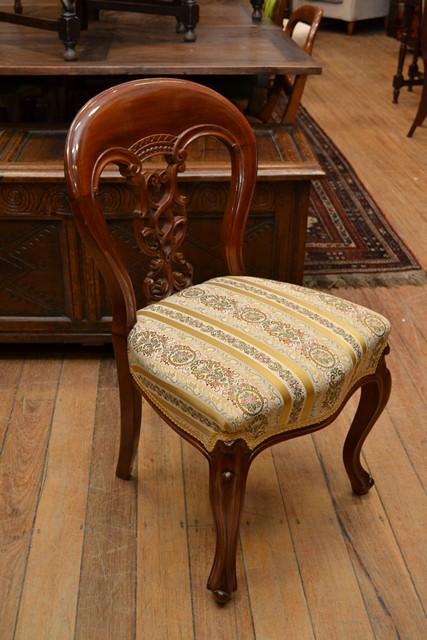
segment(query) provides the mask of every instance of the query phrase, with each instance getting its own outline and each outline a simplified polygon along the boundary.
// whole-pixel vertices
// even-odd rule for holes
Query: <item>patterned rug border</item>
[[[350,270],[348,264],[342,267],[327,265],[315,270],[308,265],[305,270],[304,283],[308,286],[326,288],[376,287],[380,286],[393,287],[409,284],[414,285],[421,285],[427,283],[427,275],[410,249],[393,228],[382,209],[367,190],[351,163],[342,153],[335,143],[325,131],[304,107],[300,107],[299,122],[308,139],[316,139],[316,144],[312,144],[316,154],[316,145],[332,149],[341,164],[350,175],[354,185],[354,189],[364,197],[380,222],[380,226],[384,231],[382,235],[392,241],[405,256],[408,263],[387,268],[386,270],[366,267],[366,271],[362,272],[354,269]],[[333,177],[328,177],[327,167],[323,167],[327,174],[323,181],[333,181]],[[318,159],[322,165],[322,158]]]

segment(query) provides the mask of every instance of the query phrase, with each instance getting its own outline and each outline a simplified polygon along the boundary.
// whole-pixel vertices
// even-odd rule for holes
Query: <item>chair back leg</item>
[[[113,336],[113,344],[116,362],[118,377],[120,400],[121,430],[120,447],[116,473],[118,477],[126,480],[131,477],[132,467],[138,446],[141,422],[141,395],[139,391],[136,387],[130,372],[127,349],[127,341],[125,337],[119,336]]]

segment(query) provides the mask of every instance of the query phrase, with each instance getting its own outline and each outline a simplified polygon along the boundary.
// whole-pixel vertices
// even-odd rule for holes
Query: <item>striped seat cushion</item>
[[[293,285],[259,278],[230,276],[216,278],[185,290],[138,312],[137,321],[127,339],[132,376],[143,392],[178,426],[198,439],[210,451],[218,439],[227,440],[243,438],[251,448],[274,434],[303,427],[326,419],[337,410],[351,387],[361,378],[374,371],[387,342],[390,326],[385,318],[365,308],[324,293]]]

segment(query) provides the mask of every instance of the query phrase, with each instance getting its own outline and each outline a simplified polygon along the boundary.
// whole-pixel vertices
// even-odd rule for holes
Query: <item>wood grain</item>
[[[0,75],[116,75],[181,75],[185,74],[226,75],[268,73],[296,73],[305,74],[320,73],[320,66],[268,19],[256,24],[252,23],[250,0],[226,2],[205,2],[201,8],[201,19],[197,29],[197,43],[183,43],[182,35],[174,33],[174,19],[166,16],[153,16],[117,13],[104,14],[102,21],[91,23],[88,31],[83,32],[78,49],[80,58],[73,62],[65,62],[62,58],[61,46],[56,35],[21,26],[0,23]],[[44,2],[31,7],[31,14],[37,17],[57,17],[57,3]],[[220,49],[222,56],[216,55]]]
[[[43,481],[34,525],[30,552],[28,558],[25,582],[21,600],[15,638],[22,640],[30,637],[35,639],[73,637],[74,630],[86,509],[89,469],[96,399],[99,360],[78,358],[65,360],[59,384]]]
[[[76,639],[133,640],[135,636],[136,571],[137,526],[136,517],[136,480],[125,482],[115,477],[114,471],[118,453],[120,416],[115,361],[105,358],[100,361],[99,379],[90,473],[84,543],[82,553],[81,572],[75,634]]]
[[[2,453],[0,472],[0,636],[5,640],[14,637],[17,615],[24,582],[28,554],[33,534],[33,524],[39,498],[42,479],[44,472],[46,454],[60,373],[62,364],[61,359],[29,359],[24,364],[21,379],[11,415],[8,434]]]
[[[313,640],[315,636],[313,630],[301,576],[298,559],[295,554],[294,542],[289,526],[288,517],[278,481],[271,451],[266,451],[255,460],[250,470],[241,527],[242,548],[244,553],[247,579],[255,630],[257,638],[298,638],[298,640]]]
[[[23,361],[15,358],[2,360],[2,365],[0,368],[0,455],[3,448],[16,395],[23,367]]]
[[[218,638],[277,640],[312,637],[321,638],[364,638],[416,640],[427,636],[422,604],[426,531],[421,528],[421,488],[425,478],[425,371],[427,324],[425,315],[427,286],[394,288],[352,289],[337,291],[339,295],[388,314],[393,325],[390,367],[395,381],[390,403],[365,444],[365,462],[377,483],[368,496],[354,499],[341,461],[341,449],[354,402],[334,424],[311,441],[310,437],[280,445],[273,453],[281,486],[273,474],[271,452],[262,454],[250,470],[238,558],[239,591],[231,609],[217,610],[204,586],[213,548],[212,522],[207,497],[207,463],[185,443],[182,460],[179,439],[145,408],[137,481],[117,484],[113,476],[118,424],[117,390],[112,360],[101,362],[97,411],[83,551],[76,633],[78,639],[95,638],[98,624],[105,638],[134,638],[138,616],[137,638]],[[325,63],[325,78],[308,80],[304,103],[349,158],[393,224],[423,263],[427,265],[425,183],[427,140],[423,126],[410,142],[404,137],[417,107],[419,94],[402,91],[400,105],[391,105],[391,79],[394,72],[398,45],[381,34],[363,30],[349,38],[342,34],[322,29],[317,44],[317,53]],[[0,396],[0,416],[12,412],[0,464],[0,637],[12,639],[39,490],[61,363],[59,359],[18,360],[23,365],[21,382],[17,380],[18,369],[5,358],[3,378],[7,392]],[[121,541],[128,546],[122,553],[115,544]],[[42,522],[42,528],[55,525],[50,519]],[[136,486],[139,516],[135,521]],[[138,568],[136,564],[136,532],[138,536]],[[300,636],[292,627],[300,623]],[[13,385],[19,385],[13,401]]]
[[[195,639],[208,640],[212,634],[212,629],[216,629],[215,636],[216,640],[233,640],[237,638],[255,638],[252,624],[250,603],[246,583],[245,567],[241,548],[238,547],[237,558],[237,573],[238,589],[233,598],[237,606],[219,608],[206,589],[206,583],[213,560],[215,548],[215,534],[212,514],[209,502],[208,465],[205,459],[188,443],[182,442],[183,451],[182,462],[186,501],[188,546],[191,581]]]
[[[138,579],[136,608],[137,614],[136,640],[145,640],[146,638],[196,640],[193,625],[191,590],[184,488],[181,461],[181,446],[179,437],[169,429],[147,404],[143,403],[141,442],[138,455],[138,530],[137,569]]]
[[[410,638],[422,637],[425,629],[424,615],[414,587],[380,497],[375,489],[366,498],[352,495],[344,469],[340,465],[342,445],[355,407],[353,401],[352,410],[339,417],[332,428],[313,436],[317,452],[332,500],[336,515],[344,538],[372,625],[376,639],[395,637]],[[386,420],[382,417],[367,440],[370,446],[372,440],[382,444],[384,431],[387,427]],[[388,448],[389,455],[394,455]],[[382,468],[379,473],[385,474]],[[393,589],[390,585],[397,585]]]
[[[334,515],[332,500],[326,485],[310,436],[278,445],[272,450],[279,481],[283,494],[300,569],[315,637],[321,639],[342,639],[375,638],[374,634],[340,528],[339,523]]]
[[[350,38],[341,37],[330,31],[321,31],[316,42],[316,57],[324,68],[322,76],[309,78],[304,95],[304,105],[328,133],[343,154],[348,158],[367,189],[386,213],[388,219],[396,231],[406,242],[423,265],[427,266],[426,238],[427,234],[427,211],[425,193],[425,177],[427,170],[427,137],[424,127],[419,128],[413,139],[407,139],[406,134],[415,114],[419,100],[419,88],[412,92],[402,91],[399,104],[392,104],[392,79],[396,68],[399,43],[395,40],[384,36],[381,32],[356,34]]]

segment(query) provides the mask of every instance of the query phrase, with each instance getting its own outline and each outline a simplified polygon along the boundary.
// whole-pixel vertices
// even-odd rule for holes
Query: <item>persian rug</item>
[[[408,283],[419,284],[427,281],[425,273],[409,249],[389,224],[384,214],[365,188],[352,167],[328,136],[304,108],[300,107],[298,122],[311,144],[326,175],[326,179],[313,181],[310,201],[305,264],[305,282],[311,286],[331,287],[346,286],[392,286]]]

